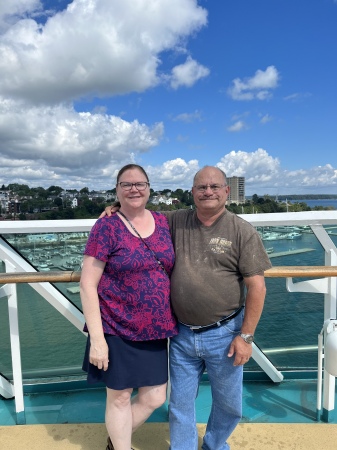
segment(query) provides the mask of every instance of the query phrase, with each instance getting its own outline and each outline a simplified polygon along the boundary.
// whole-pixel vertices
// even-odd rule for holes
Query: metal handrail
[[[49,271],[48,273],[44,272],[20,272],[0,274],[0,284],[15,283],[31,283],[50,282],[54,283],[61,282],[76,282],[80,281],[81,275],[81,271]],[[296,277],[337,277],[337,266],[276,266],[269,269],[264,272],[265,277],[272,278],[281,277],[279,278]]]
[[[71,271],[50,271],[46,272],[17,272],[0,274],[0,284],[15,283],[32,283],[49,282],[53,283],[62,282],[76,282],[80,281],[81,272]]]
[[[272,278],[277,277],[281,277],[285,278],[290,277],[337,277],[337,266],[276,266],[269,269],[264,272],[265,277],[270,277]]]

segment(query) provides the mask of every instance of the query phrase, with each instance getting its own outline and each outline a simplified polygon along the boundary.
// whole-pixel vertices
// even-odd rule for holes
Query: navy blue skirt
[[[109,348],[109,363],[107,371],[98,368],[89,362],[90,336],[88,336],[84,359],[82,369],[87,372],[87,379],[88,383],[104,383],[109,389],[121,390],[129,388],[135,388],[165,384],[168,380],[168,358],[167,339],[154,340],[148,341],[132,341],[124,339],[118,336],[108,335],[104,335]]]

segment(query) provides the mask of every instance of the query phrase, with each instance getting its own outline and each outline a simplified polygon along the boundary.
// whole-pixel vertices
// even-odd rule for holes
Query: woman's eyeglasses
[[[151,184],[148,182],[138,182],[134,183],[126,182],[120,182],[118,183],[122,189],[126,191],[131,190],[134,185],[138,191],[142,191],[146,189]]]

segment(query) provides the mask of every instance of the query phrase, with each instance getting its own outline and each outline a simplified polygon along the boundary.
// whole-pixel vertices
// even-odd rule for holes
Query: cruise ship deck
[[[4,276],[0,290],[0,448],[8,450],[70,449],[105,450],[107,433],[104,426],[105,392],[103,386],[94,388],[87,385],[80,368],[86,336],[83,332],[84,320],[76,287],[80,276],[79,268],[69,266],[78,262],[87,234],[94,222],[89,220],[0,223],[0,269]],[[267,299],[256,335],[251,361],[244,367],[243,416],[241,422],[229,439],[231,450],[306,450],[335,449],[337,440],[336,379],[337,355],[326,353],[330,325],[337,326],[337,239],[328,227],[337,225],[337,211],[299,213],[246,215],[242,216],[263,232],[277,225],[284,227],[292,225],[300,228],[301,236],[295,240],[274,240],[270,250],[273,266],[266,274]],[[168,404],[155,412],[146,423],[134,434],[132,445],[135,450],[167,450],[169,446]],[[201,383],[196,405],[200,449],[211,406],[211,394],[206,372]],[[52,273],[54,269],[60,270],[55,280]]]

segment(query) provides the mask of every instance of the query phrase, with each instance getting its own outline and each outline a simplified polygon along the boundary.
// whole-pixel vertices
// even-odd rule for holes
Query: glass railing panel
[[[290,293],[286,291],[285,279],[279,278],[266,278],[267,295],[263,312],[256,333],[256,343],[263,351],[270,360],[280,371],[284,370],[317,369],[317,337],[322,328],[323,322],[324,298],[323,294],[301,293]],[[258,368],[252,360],[246,368]]]
[[[18,306],[20,337],[23,378],[26,379],[61,376],[84,375],[81,369],[85,345],[86,337],[55,309],[39,294],[27,284],[17,284]],[[89,233],[43,233],[41,234],[7,234],[2,236],[18,253],[38,271],[80,270],[83,256],[84,247]],[[8,309],[6,299],[2,300],[0,307],[0,337],[1,341],[0,372],[11,380],[12,375],[8,323]],[[81,303],[79,293],[79,282],[75,283],[58,283],[54,285],[65,297],[79,309],[81,309]],[[4,263],[1,268],[5,272]]]
[[[256,343],[264,351],[266,355],[279,370],[317,369],[317,337],[322,328],[324,319],[324,295],[315,293],[289,293],[286,289],[286,278],[266,278],[267,294],[263,313],[256,332]],[[313,233],[310,227],[274,226],[276,227],[257,227],[270,258],[273,266],[318,266],[325,265],[325,254],[321,244]],[[328,226],[327,231],[336,246],[337,240],[337,227]],[[255,362],[251,360],[246,369],[258,369]],[[293,278],[294,282],[302,281],[307,278]]]
[[[80,270],[83,256],[83,252],[88,236],[88,232],[69,232],[67,233],[50,233],[28,234],[7,234],[3,236],[5,240],[11,244],[21,255],[39,271],[60,270]]]
[[[4,298],[0,298],[0,373],[8,377],[8,375],[12,370],[12,366],[10,348],[10,343],[9,322],[7,297],[2,297]],[[0,259],[0,273],[5,272],[5,264]],[[0,287],[2,286],[0,283]]]
[[[50,233],[28,234],[6,234],[3,237],[15,250],[39,272],[52,271],[80,271],[83,258],[83,253],[89,234],[88,232],[68,232],[66,233]],[[58,283],[53,285],[66,297],[80,309],[82,308],[79,293],[79,282],[72,283]]]
[[[323,323],[324,294],[290,293],[286,291],[286,280],[282,278],[266,278],[267,296],[263,313],[256,334],[256,343],[279,370],[317,369],[317,336],[321,330]],[[30,378],[39,374],[83,374],[80,370],[86,337],[55,310],[28,285],[18,285],[20,330],[24,377]],[[3,237],[15,248],[39,271],[56,270],[80,270],[83,251],[89,232],[78,233],[52,233],[11,235],[7,234]],[[305,265],[312,266],[325,264],[325,253],[320,243],[309,227],[292,228],[272,227],[258,227],[265,246],[269,253],[273,266],[288,266]],[[10,372],[10,362],[8,330],[8,313],[3,301],[0,305],[0,349],[4,349],[0,357],[0,371]],[[81,309],[78,283],[58,283],[55,287],[60,291],[77,307]],[[328,226],[327,230],[335,245],[337,244],[337,227]],[[289,233],[301,233],[278,239],[273,236],[266,239],[266,233],[276,233],[285,235]],[[245,370],[261,370],[252,359]],[[295,282],[304,280],[295,278]]]
[[[27,284],[17,284],[18,302],[18,307],[21,353],[22,370],[24,379],[35,379],[64,376],[80,376],[85,374],[81,369],[86,339],[86,337],[55,309],[40,295],[31,287]],[[1,356],[6,362],[10,357],[10,346],[8,345]],[[12,374],[6,370],[3,374],[11,379]]]

